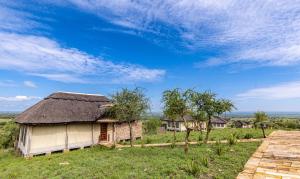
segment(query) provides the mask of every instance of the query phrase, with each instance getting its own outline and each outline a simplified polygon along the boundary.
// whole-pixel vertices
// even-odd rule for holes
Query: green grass
[[[164,178],[168,177],[183,178],[226,178],[230,179],[236,177],[238,173],[242,170],[245,163],[251,155],[256,149],[260,143],[255,142],[249,143],[241,143],[231,146],[224,144],[220,144],[223,148],[222,155],[217,156],[214,145],[209,145],[191,146],[188,156],[184,154],[183,148],[177,147],[172,149],[168,147],[164,148],[139,148],[113,149],[109,149],[98,147],[82,150],[78,150],[63,154],[63,153],[52,154],[51,156],[40,156],[27,160],[21,157],[16,157],[10,152],[0,151],[0,178]],[[192,159],[197,162],[195,167],[196,174],[191,171],[191,164]],[[206,165],[203,158],[208,159],[208,168]],[[65,163],[68,162],[68,165],[60,165],[60,163]]]
[[[225,140],[229,138],[231,134],[236,134],[237,138],[241,139],[244,138],[247,133],[252,135],[254,139],[255,138],[262,138],[263,136],[262,132],[260,129],[248,128],[243,129],[241,128],[226,128],[224,129],[216,129],[212,130],[209,136],[209,140]],[[143,143],[169,143],[173,141],[173,133],[172,131],[168,131],[165,133],[158,134],[152,135],[144,135]],[[185,136],[186,132],[176,132],[176,141],[179,142],[184,141]],[[194,131],[190,133],[190,141],[197,141],[199,137],[200,132],[194,132]],[[275,130],[270,129],[266,129],[266,135],[270,134],[270,133]],[[134,142],[138,144],[142,143],[141,139]],[[206,133],[204,131],[203,133],[203,137],[204,139]],[[130,142],[126,142],[127,145]]]

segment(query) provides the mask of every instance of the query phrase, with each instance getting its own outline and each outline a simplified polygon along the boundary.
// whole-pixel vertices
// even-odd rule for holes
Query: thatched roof
[[[214,116],[211,121],[213,125],[214,124],[227,124],[228,123],[230,119],[228,118],[221,118],[223,117]]]
[[[184,115],[183,118],[187,121],[194,121],[193,117],[190,115]],[[162,117],[161,120],[164,121],[172,121],[174,120],[164,117]],[[179,116],[176,120],[175,118],[175,121],[182,122],[183,122],[185,121],[181,118]]]
[[[110,106],[111,104],[110,100],[107,97],[98,95],[93,95],[73,93],[58,92],[52,94],[20,114],[16,118],[16,123],[37,124],[45,124],[60,123],[83,122],[92,122],[98,120],[104,113],[106,108]]]

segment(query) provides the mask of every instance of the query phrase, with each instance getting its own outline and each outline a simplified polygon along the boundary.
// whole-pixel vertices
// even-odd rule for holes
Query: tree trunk
[[[175,125],[175,121],[173,121],[173,139],[174,145],[176,142],[176,134]]]
[[[189,137],[191,129],[187,127],[186,126],[186,131],[185,144],[185,149],[184,147],[185,154],[187,154],[189,149],[188,143],[189,145],[188,141],[189,143]]]
[[[200,122],[199,127],[200,134],[199,132],[198,142],[199,140],[200,142],[200,138],[202,141],[202,136],[203,132],[202,131],[202,126]]]
[[[130,146],[133,147],[133,138],[132,125],[130,120],[128,123],[130,130]]]
[[[212,125],[211,122],[211,117],[209,117],[207,125],[207,131],[206,136],[204,142],[206,144],[208,140],[209,135],[211,131],[212,126],[210,125]]]
[[[261,124],[261,128],[263,133],[263,137],[266,138],[265,132],[263,124]]]

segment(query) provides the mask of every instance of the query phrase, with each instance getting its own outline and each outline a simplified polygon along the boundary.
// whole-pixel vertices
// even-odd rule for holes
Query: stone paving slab
[[[267,137],[245,165],[244,170],[237,177],[237,179],[300,179],[300,131],[275,131]]]

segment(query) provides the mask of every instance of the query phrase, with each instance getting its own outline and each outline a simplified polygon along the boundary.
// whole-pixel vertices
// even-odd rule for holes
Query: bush
[[[188,164],[185,170],[187,173],[195,177],[198,177],[201,171],[201,168],[198,162],[194,159],[192,159]]]
[[[246,133],[244,137],[244,139],[249,139],[253,138],[253,134],[249,133]]]
[[[147,134],[157,134],[157,130],[161,125],[161,120],[156,118],[152,118],[147,120],[143,123],[144,128],[144,132]]]
[[[0,148],[9,148],[14,147],[14,143],[16,140],[18,136],[18,125],[16,125],[13,121],[9,121],[0,128]]]
[[[152,142],[151,138],[146,138],[146,139],[145,143],[148,144],[150,144]]]
[[[230,145],[232,145],[236,144],[237,140],[235,135],[233,134],[231,134],[228,139],[229,146]]]
[[[219,140],[218,140],[215,145],[215,148],[216,154],[220,156],[221,154],[222,156],[223,151],[223,147],[220,142]]]
[[[208,168],[209,163],[209,159],[206,157],[202,157],[201,159],[200,157],[201,164],[206,167]]]

